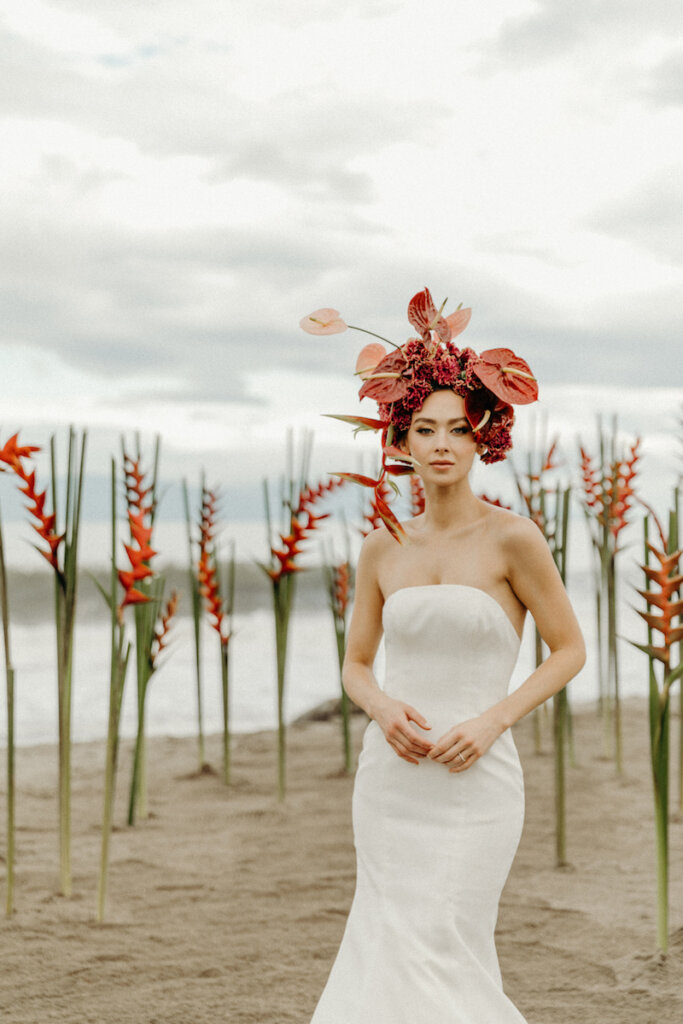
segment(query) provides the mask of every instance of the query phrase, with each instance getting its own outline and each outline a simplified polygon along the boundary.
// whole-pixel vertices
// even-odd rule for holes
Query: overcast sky
[[[352,367],[361,342],[357,334],[316,340],[298,330],[298,319],[319,306],[335,306],[345,318],[402,342],[411,332],[404,313],[411,295],[427,284],[451,312],[460,301],[474,309],[464,342],[477,349],[509,344],[528,360],[540,380],[544,408],[570,435],[590,429],[594,409],[620,410],[625,426],[645,430],[665,454],[683,389],[680,327],[683,302],[683,4],[678,0],[351,0],[154,0],[0,0],[0,217],[2,431],[22,427],[27,440],[70,421],[94,427],[93,458],[99,468],[121,427],[163,431],[171,473],[208,460],[214,473],[229,462],[238,476],[261,476],[270,449],[280,457],[284,424],[315,426],[325,459],[347,440],[344,426],[319,419],[320,412],[357,410]]]

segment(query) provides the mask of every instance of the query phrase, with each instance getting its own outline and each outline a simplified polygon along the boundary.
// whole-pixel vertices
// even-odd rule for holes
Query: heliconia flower
[[[45,506],[47,494],[46,490],[40,492],[36,490],[36,479],[35,470],[27,473],[21,459],[30,459],[33,453],[41,450],[37,446],[19,446],[17,442],[18,434],[14,434],[5,445],[0,453],[0,461],[5,462],[20,480],[22,485],[18,490],[28,498],[29,503],[25,508],[36,521],[31,525],[41,539],[47,543],[48,551],[36,546],[38,551],[56,572],[61,582],[65,580],[59,565],[59,547],[65,538],[64,534],[55,534],[56,517],[54,513],[45,513]]]
[[[4,463],[12,469],[25,458],[30,459],[33,454],[41,451],[40,447],[28,445],[20,446],[18,443],[18,432],[9,438],[0,451],[0,463]],[[1,465],[0,471],[4,471]]]
[[[200,520],[199,557],[197,572],[199,591],[205,602],[210,624],[219,636],[223,647],[227,647],[230,640],[229,628],[218,581],[214,543],[218,497],[217,493],[205,487],[202,494],[202,504]]]
[[[125,606],[150,602],[150,597],[134,587],[131,587],[125,590],[124,596],[119,606],[119,613]]]
[[[500,499],[496,498],[492,498],[483,492],[478,494],[479,499],[485,502],[490,505],[504,509],[511,510],[511,506],[503,503]]]
[[[389,422],[379,419],[339,414],[322,414],[329,418],[333,418],[350,424],[355,427],[354,434],[360,431],[366,431],[370,430],[375,431],[379,430],[386,431],[389,426]]]
[[[303,543],[309,538],[320,522],[328,517],[330,513],[316,514],[311,509],[320,499],[343,483],[342,479],[330,479],[329,481],[319,483],[316,487],[308,486],[300,492],[297,504],[290,517],[290,533],[286,535],[280,534],[279,539],[282,547],[271,546],[271,557],[277,563],[270,568],[263,567],[272,580],[277,583],[286,575],[301,571],[301,567],[297,564],[296,559],[301,552]]]
[[[593,459],[581,445],[580,447],[580,465],[585,503],[591,508],[601,504],[601,488],[596,469],[593,464]]]
[[[411,510],[413,517],[420,515],[425,512],[425,496],[424,487],[421,478],[416,475],[410,476],[411,504]]]
[[[167,645],[170,631],[171,622],[177,611],[179,604],[179,594],[174,590],[171,595],[167,603],[165,613],[161,615],[155,626],[153,645],[150,654],[150,659],[153,667],[156,667],[156,662],[160,655]]]
[[[123,545],[130,564],[130,570],[121,569],[117,571],[119,582],[124,591],[123,597],[118,607],[119,622],[123,620],[123,610],[126,606],[147,603],[151,600],[150,596],[137,588],[137,583],[154,575],[149,563],[158,552],[149,545],[152,538],[152,528],[150,519],[153,509],[152,503],[145,500],[152,488],[144,488],[145,473],[141,470],[139,461],[124,453],[124,471],[126,479],[127,517],[132,543]]]
[[[333,567],[332,574],[332,601],[335,614],[341,619],[345,618],[348,607],[350,594],[350,567],[347,560]]]
[[[536,401],[538,397],[538,385],[527,363],[510,349],[498,348],[482,352],[471,367],[473,373],[496,397],[509,404],[527,404]]]
[[[379,342],[370,343],[363,347],[357,358],[355,369],[355,374],[365,381],[376,369],[379,363],[386,357],[387,353],[386,348]]]
[[[329,335],[341,333],[347,330],[347,325],[340,316],[337,310],[329,308],[323,308],[317,310],[300,320],[300,327],[307,333],[314,335]]]
[[[388,500],[392,493],[391,487],[383,476],[377,481],[372,481],[370,478],[362,477],[354,482],[360,482],[363,486],[372,486],[373,493],[370,499],[370,510],[364,516],[364,521],[366,525],[361,526],[360,532],[362,536],[366,536],[378,528],[384,520],[379,510],[379,502],[388,507]]]
[[[414,467],[420,464],[417,459],[402,449],[394,445],[388,445],[383,448],[383,453],[386,457],[394,459],[401,462],[407,463]]]
[[[683,614],[683,600],[675,599],[678,592],[683,584],[683,576],[677,572],[683,549],[671,553],[657,549],[652,543],[648,543],[648,549],[655,557],[659,563],[658,569],[643,564],[642,568],[649,581],[660,590],[636,590],[647,603],[648,607],[655,607],[660,614],[638,610],[638,614],[643,618],[650,628],[662,634],[662,644],[635,645],[652,657],[663,663],[668,671],[671,661],[671,651],[674,645],[683,639],[683,623],[674,624],[674,619],[680,619]]]

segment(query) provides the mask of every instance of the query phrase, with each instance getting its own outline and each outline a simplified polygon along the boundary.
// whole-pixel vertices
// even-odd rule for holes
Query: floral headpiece
[[[398,539],[403,531],[395,517],[378,492],[386,478],[413,472],[413,459],[394,444],[395,436],[409,429],[412,414],[421,407],[429,394],[436,389],[449,388],[464,399],[466,416],[477,439],[486,449],[481,458],[483,462],[492,463],[504,459],[512,444],[510,429],[514,420],[513,404],[529,404],[538,398],[537,383],[527,363],[508,348],[489,349],[478,355],[470,348],[458,349],[451,340],[466,329],[472,310],[460,308],[448,316],[442,316],[445,301],[438,311],[427,287],[410,300],[407,319],[420,335],[399,346],[383,338],[394,349],[389,353],[379,341],[366,345],[357,357],[356,372],[363,382],[358,395],[376,399],[379,419],[349,416],[335,417],[354,424],[357,430],[366,429],[382,431],[382,469],[378,480],[354,474],[339,474],[373,489],[379,512],[392,534]],[[319,309],[301,320],[299,326],[312,335],[329,335],[343,332],[348,328],[373,333],[346,323],[335,309]]]

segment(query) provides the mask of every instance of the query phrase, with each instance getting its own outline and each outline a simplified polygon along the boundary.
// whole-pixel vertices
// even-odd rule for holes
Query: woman
[[[498,902],[519,841],[523,816],[523,780],[510,726],[566,685],[581,667],[585,657],[581,633],[546,542],[534,522],[475,498],[467,478],[475,458],[497,462],[511,446],[512,401],[533,401],[536,384],[526,364],[507,349],[477,354],[456,349],[449,338],[467,324],[469,310],[442,318],[426,290],[410,300],[409,319],[423,334],[386,356],[376,344],[361,352],[362,393],[378,398],[384,445],[382,480],[399,458],[422,477],[426,511],[403,525],[380,503],[387,527],[366,537],[358,564],[356,594],[343,675],[346,693],[370,715],[354,789],[353,819],[357,856],[357,888],[341,947],[311,1024],[517,1024],[525,1020],[503,993],[494,940]],[[507,691],[527,610],[531,613],[550,652],[545,662],[511,695]],[[383,632],[386,640],[386,681],[381,689],[373,674],[373,662]]]

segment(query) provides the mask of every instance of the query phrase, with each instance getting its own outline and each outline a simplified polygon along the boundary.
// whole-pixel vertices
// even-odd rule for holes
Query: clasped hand
[[[488,712],[452,727],[435,742],[420,734],[410,722],[414,722],[422,731],[431,729],[430,723],[414,708],[403,702],[389,698],[374,717],[382,729],[386,739],[398,756],[412,764],[419,765],[419,760],[426,757],[445,765],[453,773],[464,771],[484,755],[500,735],[501,730]]]

